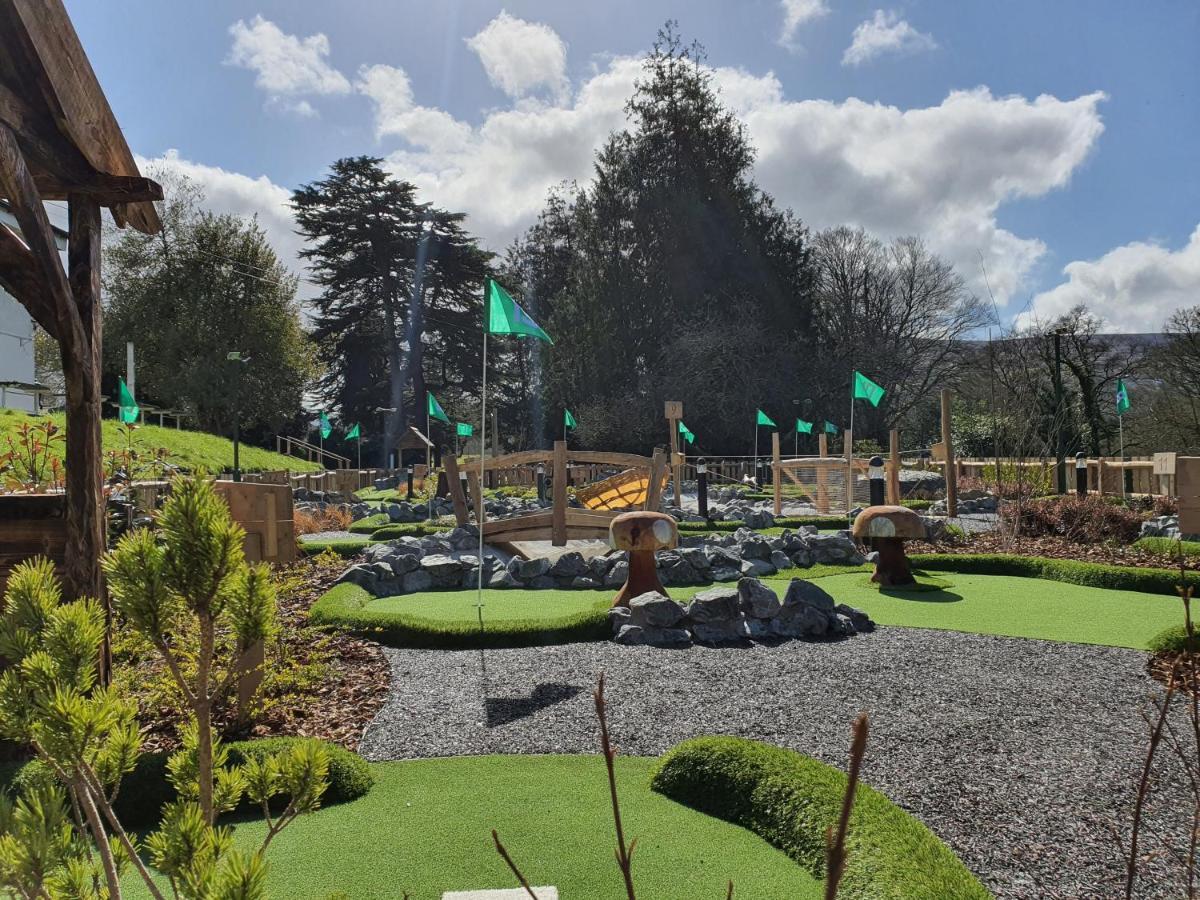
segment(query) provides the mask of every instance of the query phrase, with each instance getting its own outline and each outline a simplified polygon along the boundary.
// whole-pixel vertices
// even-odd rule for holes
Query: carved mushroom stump
[[[904,550],[904,540],[923,540],[926,535],[924,522],[916,512],[901,506],[881,505],[868,507],[859,514],[853,523],[853,536],[860,541],[867,543],[878,555],[872,580],[884,587],[910,585],[915,583],[909,562]]]
[[[662,513],[645,511],[635,511],[616,516],[610,524],[610,544],[614,549],[628,551],[628,576],[626,582],[613,601],[613,607],[628,606],[631,599],[647,592],[666,593],[657,574],[655,555],[656,551],[675,548],[678,541],[678,531],[675,520],[670,516]]]

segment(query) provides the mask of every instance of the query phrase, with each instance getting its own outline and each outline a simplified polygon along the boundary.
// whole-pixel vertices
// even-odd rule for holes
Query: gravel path
[[[1140,714],[1158,688],[1144,673],[1146,655],[1138,651],[899,628],[829,644],[793,642],[771,647],[670,651],[597,643],[486,652],[488,704],[480,702],[480,652],[387,651],[392,669],[392,694],[361,742],[360,752],[375,760],[481,753],[597,752],[597,735],[590,692],[599,671],[607,672],[613,736],[623,754],[656,755],[689,735],[731,733],[784,745],[840,766],[845,765],[851,720],[863,708],[871,714],[871,736],[863,778],[919,817],[950,844],[1000,898],[1095,898],[1121,896],[1122,861],[1111,826],[1126,823],[1145,746],[1146,727]],[[1153,791],[1147,822],[1155,833],[1178,838],[1191,814],[1176,762],[1168,759]],[[1159,857],[1137,897],[1180,897],[1177,870]],[[1143,835],[1143,847],[1158,849],[1162,839]]]

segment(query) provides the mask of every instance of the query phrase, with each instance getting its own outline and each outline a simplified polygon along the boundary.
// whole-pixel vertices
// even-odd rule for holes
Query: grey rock
[[[827,615],[833,614],[835,610],[835,602],[830,594],[813,582],[798,578],[791,581],[783,599],[783,607],[789,607],[806,606],[811,607]]]
[[[758,536],[754,536],[740,544],[740,555],[743,560],[770,560],[772,552],[769,542]]]
[[[741,560],[740,554],[729,548],[716,545],[710,545],[704,549],[705,556],[709,561],[711,567],[716,568],[736,569],[740,568]]]
[[[813,606],[803,605],[785,606],[769,622],[770,633],[775,636],[793,638],[820,637],[826,634],[829,626],[830,615]]]
[[[698,547],[692,547],[679,550],[679,554],[684,561],[694,569],[698,571],[710,569],[711,565],[710,559],[704,550]]]
[[[740,613],[739,600],[739,588],[712,588],[696,594],[686,609],[688,619],[694,624],[724,622],[737,619]]]
[[[659,628],[634,624],[626,624],[621,627],[614,638],[615,643],[627,645],[648,645],[662,647],[686,647],[691,645],[692,641],[691,634],[684,628]]]
[[[849,616],[843,615],[837,612],[829,621],[829,631],[833,634],[839,634],[845,636],[850,636],[856,634],[856,628]]]
[[[631,613],[628,607],[622,606],[609,608],[607,615],[610,624],[615,635],[623,627],[630,624]]]
[[[647,592],[631,599],[629,603],[632,622],[639,625],[661,628],[670,628],[680,622],[685,617],[685,611],[682,606],[664,595],[654,592]]]
[[[778,569],[788,569],[791,565],[791,559],[781,550],[773,550],[770,557],[770,562]]]
[[[738,581],[742,576],[739,568],[723,568],[714,568],[710,570],[710,577],[714,582],[723,583]]]
[[[834,608],[837,614],[847,617],[851,622],[856,631],[862,633],[875,631],[875,624],[865,612],[854,607],[844,604],[839,604]]]
[[[774,517],[770,512],[760,509],[747,510],[743,518],[748,528],[755,529],[762,529],[774,527]]]
[[[433,587],[433,579],[428,572],[421,570],[416,570],[403,576],[402,587],[404,593],[412,593],[428,591]]]
[[[811,553],[806,548],[802,548],[791,554],[790,559],[793,566],[801,568],[807,568],[812,566],[813,560]]]
[[[759,578],[769,576],[776,573],[776,567],[766,560],[760,559],[747,559],[742,562],[740,570],[740,574],[744,577]]]
[[[599,555],[592,558],[588,564],[588,573],[590,577],[602,583],[615,561],[606,555]]]
[[[373,591],[373,585],[378,579],[378,572],[371,566],[364,564],[356,564],[343,571],[335,583],[348,583],[356,585],[369,591]]]
[[[738,583],[737,592],[741,611],[749,618],[762,619],[768,619],[776,615],[781,610],[781,604],[776,592],[756,579],[750,578],[743,578]]]
[[[589,576],[582,575],[574,577],[570,582],[570,588],[580,590],[586,590],[597,589],[601,587],[601,582]]]
[[[519,560],[517,563],[518,568],[516,574],[519,579],[526,582],[530,582],[537,578],[548,575],[553,564],[546,558],[537,558],[532,560]]]
[[[610,588],[618,588],[624,585],[628,577],[628,562],[624,560],[618,560],[610,568],[603,581],[604,586]]]
[[[696,622],[691,625],[691,632],[694,640],[710,644],[721,644],[737,642],[743,642],[749,637],[749,631],[744,620],[737,618],[730,620],[715,622]]]
[[[558,587],[558,583],[554,578],[547,575],[544,575],[533,578],[528,582],[528,586],[532,589],[536,590],[551,589]]]
[[[588,570],[588,565],[582,554],[576,551],[572,551],[562,555],[553,564],[548,573],[557,578],[574,578],[586,574]]]
[[[462,571],[464,565],[461,561],[449,556],[439,555],[431,555],[423,558],[420,562],[420,568],[435,579],[445,576],[456,575]]]

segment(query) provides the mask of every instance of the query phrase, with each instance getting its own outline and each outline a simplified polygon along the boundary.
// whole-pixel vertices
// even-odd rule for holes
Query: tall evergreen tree
[[[449,388],[452,395],[470,394],[477,390],[482,289],[491,257],[462,229],[462,216],[418,202],[414,186],[388,175],[378,158],[364,156],[337,160],[326,178],[301,187],[292,197],[299,230],[310,242],[302,252],[323,292],[315,301],[313,336],[328,370],[318,387],[325,401],[348,421],[378,422],[377,407],[395,410],[385,415],[380,458],[383,463],[409,423],[425,424],[420,412],[426,390]],[[447,395],[448,409],[455,401]]]

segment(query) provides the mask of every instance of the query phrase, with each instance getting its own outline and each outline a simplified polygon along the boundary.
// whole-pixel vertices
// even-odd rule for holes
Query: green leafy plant
[[[63,489],[64,472],[59,454],[54,452],[55,446],[65,441],[65,433],[49,418],[31,422],[21,422],[5,436],[6,451],[0,455],[0,474],[5,490],[15,493],[32,493]]]

